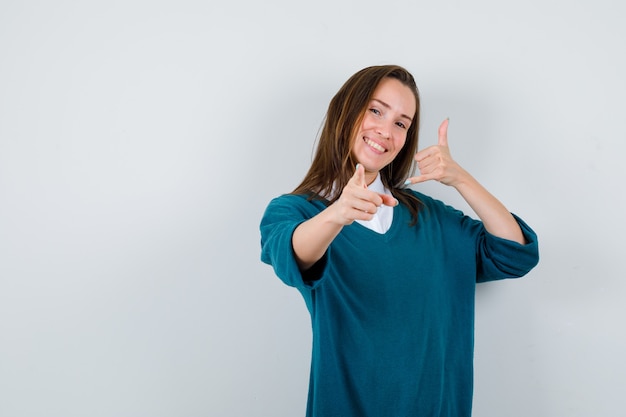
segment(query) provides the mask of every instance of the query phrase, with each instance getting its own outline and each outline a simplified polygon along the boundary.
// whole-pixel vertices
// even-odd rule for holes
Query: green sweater
[[[404,205],[395,206],[392,227],[384,234],[379,234],[357,223],[344,227],[317,265],[304,276],[297,267],[291,245],[291,236],[298,224],[316,215],[326,207],[322,201],[307,201],[306,196],[284,195],[271,201],[261,221],[261,260],[273,267],[276,274],[284,283],[300,290],[311,316],[313,336],[312,357],[307,416],[324,417],[385,417],[465,417],[471,415],[473,383],[473,363],[475,287],[478,282],[523,276],[539,262],[536,234],[520,219],[516,217],[528,242],[523,245],[490,235],[480,222],[438,201],[419,193],[415,193],[424,204],[416,226],[409,227],[410,213]]]

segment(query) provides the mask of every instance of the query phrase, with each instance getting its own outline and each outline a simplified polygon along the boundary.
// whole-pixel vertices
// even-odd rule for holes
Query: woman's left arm
[[[418,152],[415,156],[421,175],[407,179],[407,183],[413,184],[431,180],[435,180],[455,188],[466,201],[483,223],[487,231],[493,235],[522,244],[527,243],[519,225],[507,208],[472,176],[453,160],[449,150],[447,138],[448,118],[439,126],[438,139],[438,144]]]

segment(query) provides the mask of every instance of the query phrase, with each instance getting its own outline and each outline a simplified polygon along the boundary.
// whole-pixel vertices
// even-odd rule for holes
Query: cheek
[[[363,130],[368,130],[372,128],[375,124],[375,122],[374,118],[372,114],[368,112],[366,112],[364,116],[360,125],[360,129]]]
[[[396,142],[396,148],[398,152],[403,148],[406,143],[406,135],[402,135],[404,136],[399,137]]]
[[[350,153],[354,158],[355,154],[355,153],[359,153],[363,147],[364,146],[364,142],[358,138],[360,138],[358,131],[357,133],[352,139],[350,145]]]
[[[369,129],[371,125],[368,121],[368,115],[366,114],[363,119],[358,128],[355,132],[350,144],[350,148],[354,151],[354,148],[359,146],[364,142],[361,140],[361,136],[363,132]]]

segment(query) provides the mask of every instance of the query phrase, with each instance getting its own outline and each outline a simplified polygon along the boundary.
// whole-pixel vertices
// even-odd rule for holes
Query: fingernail
[[[404,183],[404,185],[410,185],[411,183],[411,181],[410,180],[406,180]]]
[[[360,163],[357,163],[356,165],[356,169],[358,169],[360,165]]]

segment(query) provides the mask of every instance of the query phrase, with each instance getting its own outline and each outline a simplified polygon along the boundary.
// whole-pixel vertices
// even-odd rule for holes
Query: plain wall
[[[623,3],[607,0],[456,1],[241,1],[3,1],[0,5],[0,417],[304,416],[311,346],[310,321],[300,294],[283,284],[260,259],[258,224],[269,199],[294,189],[309,167],[317,133],[330,98],[350,75],[367,65],[399,63],[415,74],[422,96],[421,148],[435,143],[438,123],[450,116],[449,143],[453,156],[540,235],[541,264],[523,279],[479,285],[477,296],[474,415],[482,417],[623,416],[626,368],[624,233],[625,71]],[[416,188],[470,213],[455,191],[430,182]]]

